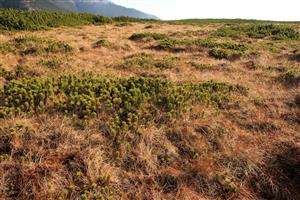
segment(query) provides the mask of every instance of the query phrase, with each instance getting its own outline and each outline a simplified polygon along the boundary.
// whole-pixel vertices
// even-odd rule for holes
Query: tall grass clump
[[[30,70],[28,67],[17,65],[14,70],[6,70],[1,64],[0,66],[0,77],[1,77],[8,81],[20,79],[27,77],[33,77],[37,75],[34,71]]]
[[[151,38],[155,40],[159,40],[166,39],[167,37],[167,35],[159,33],[143,32],[145,33],[136,33],[132,34],[129,38],[129,40],[136,41],[140,41],[146,38]]]
[[[288,85],[300,85],[300,70],[298,69],[292,69],[284,73],[279,76],[279,79],[283,84]]]
[[[23,36],[17,37],[10,41],[6,43],[2,44],[0,44],[0,49],[1,51],[1,46],[6,47],[2,49],[3,53],[14,53],[18,52],[22,55],[36,55],[52,53],[66,53],[72,51],[73,49],[70,45],[65,42],[46,38],[38,37],[31,35],[27,35]]]
[[[127,58],[124,63],[123,63],[119,66],[120,68],[131,69],[139,69],[137,68],[146,69],[159,69],[161,70],[170,69],[176,66],[177,62],[180,59],[176,57],[171,57],[167,56],[160,58],[155,58],[153,55],[142,53],[140,54],[133,55]]]
[[[108,47],[110,47],[112,46],[112,43],[105,39],[101,39],[97,41],[92,45],[94,49],[95,48]]]

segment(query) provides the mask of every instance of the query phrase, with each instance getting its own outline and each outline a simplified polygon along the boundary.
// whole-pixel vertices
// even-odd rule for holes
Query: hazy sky
[[[127,7],[139,9],[140,10],[157,16],[162,19],[172,19],[195,18],[235,18],[254,19],[277,20],[296,21],[300,21],[300,0],[112,0],[113,2]]]

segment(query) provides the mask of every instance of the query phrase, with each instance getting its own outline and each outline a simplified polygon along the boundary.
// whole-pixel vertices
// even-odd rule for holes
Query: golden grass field
[[[15,79],[21,80],[26,77],[36,76],[40,78],[55,77],[71,74],[77,76],[87,74],[104,79],[138,77],[152,77],[166,79],[175,84],[211,81],[241,86],[247,89],[247,93],[234,95],[230,102],[220,106],[198,102],[193,104],[189,109],[169,119],[159,116],[148,123],[142,123],[138,128],[139,134],[131,134],[118,145],[108,135],[110,131],[108,125],[110,118],[110,113],[101,113],[96,116],[84,120],[57,112],[39,112],[31,114],[22,113],[13,117],[0,118],[0,199],[144,199],[183,199],[187,200],[208,199],[300,199],[300,50],[300,40],[274,40],[270,38],[252,38],[248,37],[234,38],[215,37],[216,42],[242,43],[249,46],[245,54],[237,59],[217,59],[209,55],[210,48],[193,45],[178,45],[170,50],[158,50],[153,47],[160,42],[148,37],[136,42],[128,39],[132,34],[148,32],[164,34],[175,39],[206,39],[216,30],[226,25],[222,23],[190,24],[158,23],[143,23],[111,24],[98,26],[62,27],[39,31],[4,31],[0,33],[0,44],[13,44],[14,38],[25,37],[45,38],[64,42],[72,47],[71,52],[27,54],[20,53],[18,49],[13,53],[0,51],[0,65],[3,70],[13,72],[18,68],[26,74]],[[147,67],[139,67],[143,64],[129,59],[147,55],[151,57]],[[2,76],[0,80],[1,89],[8,84],[9,80]],[[154,63],[167,64],[166,68],[153,67]],[[300,24],[293,24],[294,28],[300,32]],[[294,73],[291,77],[283,78],[288,72]],[[4,99],[0,93],[0,102]]]

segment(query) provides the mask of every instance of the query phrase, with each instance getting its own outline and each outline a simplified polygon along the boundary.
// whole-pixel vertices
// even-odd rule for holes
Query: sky
[[[174,19],[197,18],[232,18],[255,19],[266,20],[289,21],[300,21],[300,0],[112,0],[113,2],[126,7],[133,8],[158,16],[161,19],[167,20]]]

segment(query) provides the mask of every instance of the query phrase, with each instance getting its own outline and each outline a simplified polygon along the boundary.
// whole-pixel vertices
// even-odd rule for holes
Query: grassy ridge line
[[[95,24],[107,24],[115,22],[129,22],[148,21],[152,21],[145,19],[140,19],[128,17],[108,17],[97,15],[84,13],[62,12],[40,11],[27,11],[11,9],[0,9],[0,30],[41,30],[54,27],[65,26],[77,26]]]
[[[239,24],[242,23],[282,23],[295,24],[299,24],[300,22],[298,21],[278,21],[264,20],[246,19],[185,19],[181,20],[171,20],[167,22],[178,24],[200,24],[219,23],[221,24],[226,23]]]
[[[28,31],[37,30],[41,30],[54,27],[65,26],[77,26],[95,24],[107,24],[115,22],[145,22],[149,21],[154,22],[165,22],[151,19],[141,19],[129,17],[108,17],[97,15],[85,13],[64,12],[38,11],[28,11],[12,9],[0,9],[0,30],[30,30]],[[188,19],[184,20],[178,20],[164,21],[168,23],[183,24],[195,24],[218,23],[270,23],[275,21],[246,20],[242,19]],[[299,22],[276,22],[277,23],[288,23],[292,24],[294,23],[298,24]]]

